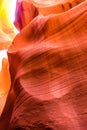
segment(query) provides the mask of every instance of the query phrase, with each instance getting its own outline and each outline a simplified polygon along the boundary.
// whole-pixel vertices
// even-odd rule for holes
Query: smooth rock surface
[[[33,19],[25,28],[21,30],[20,34],[17,35],[13,41],[13,43],[8,50],[8,56],[11,79],[11,88],[8,95],[7,101],[0,120],[0,129],[3,130],[87,130],[87,61],[86,63],[87,57],[87,1],[85,1],[80,4],[76,6],[76,7],[62,13],[45,16],[40,15]]]
[[[16,6],[15,19],[14,24],[18,30],[21,30],[23,28],[32,21],[32,19],[38,15],[38,12],[35,6],[27,0],[21,0],[23,1],[18,0]]]

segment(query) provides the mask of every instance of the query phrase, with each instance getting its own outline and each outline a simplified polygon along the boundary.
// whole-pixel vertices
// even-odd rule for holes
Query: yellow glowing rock
[[[6,50],[2,50],[1,52],[0,50],[0,115],[2,111],[5,104],[6,100],[10,87],[10,78],[9,69],[8,60],[6,54]]]
[[[1,0],[0,3],[0,50],[3,49],[4,49],[8,48],[16,34],[16,29],[13,24],[12,22],[11,24],[10,17],[10,1],[12,0]]]
[[[16,29],[13,24],[12,22],[11,24],[10,17],[10,1],[12,0],[0,0],[0,115],[4,107],[5,103],[10,87],[10,79],[9,68],[8,61],[7,56],[6,58],[7,53],[5,49],[9,49],[8,48],[11,44],[16,34]]]

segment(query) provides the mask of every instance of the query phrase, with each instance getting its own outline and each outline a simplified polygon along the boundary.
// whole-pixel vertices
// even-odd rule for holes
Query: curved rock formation
[[[9,65],[11,77],[11,87],[4,110],[0,119],[0,129],[3,130],[86,130],[87,128],[87,85],[87,62],[86,64],[87,56],[87,23],[87,1],[82,2],[82,3],[71,9],[62,13],[57,14],[53,14],[46,16],[39,15],[32,20],[25,28],[21,30],[20,34],[17,35],[13,41],[13,43],[8,50],[8,55]]]
[[[21,0],[23,1],[18,0],[16,6],[15,18],[14,25],[15,25],[17,29],[21,30],[23,28],[32,21],[32,19],[38,15],[38,11],[34,5],[30,2],[27,0]]]

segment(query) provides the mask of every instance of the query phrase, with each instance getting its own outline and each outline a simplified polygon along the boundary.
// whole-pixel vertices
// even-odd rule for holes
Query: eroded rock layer
[[[8,50],[8,56],[9,64],[11,79],[11,86],[5,107],[0,120],[0,129],[5,130],[86,130],[87,128],[87,68],[87,51],[86,53],[87,47],[87,0],[76,6],[76,7],[64,12],[60,14],[57,14],[45,16],[39,15],[36,17],[17,35],[13,41],[13,43]]]

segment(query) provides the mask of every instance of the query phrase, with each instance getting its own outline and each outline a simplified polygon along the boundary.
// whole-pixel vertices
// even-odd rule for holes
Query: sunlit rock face
[[[87,56],[87,52],[86,54],[87,46],[87,0],[74,7],[70,8],[66,11],[61,12],[56,14],[51,11],[52,13],[50,14],[46,12],[46,17],[43,10],[42,16],[38,6],[38,16],[33,17],[31,12],[29,18],[33,18],[29,22],[29,24],[26,22],[22,25],[21,29],[18,25],[18,27],[21,31],[14,39],[11,45],[8,50],[8,56],[9,66],[11,78],[11,88],[9,92],[6,104],[0,119],[0,130],[87,130],[87,90],[87,62],[86,64]],[[27,19],[22,15],[21,19],[25,21]],[[20,25],[19,20],[18,23]]]
[[[2,111],[5,104],[5,103],[7,96],[10,86],[10,80],[9,67],[6,53],[7,51],[6,50],[2,50],[1,52],[0,50],[0,115]]]
[[[45,16],[51,14],[55,14],[64,12],[69,10],[70,9],[71,9],[83,1],[85,0],[17,0],[16,9],[15,15],[15,19],[14,24],[18,30],[21,30],[22,29],[28,24],[38,15],[43,15]]]
[[[11,23],[10,18],[9,12],[10,10],[10,0],[1,0],[0,3],[0,51],[2,49],[6,49],[10,46],[12,41],[16,34],[16,30],[13,24]]]
[[[39,14],[43,14],[45,16],[49,14],[54,14],[61,13],[67,11],[71,9],[83,1],[85,0],[30,0],[35,6],[36,7],[37,7]]]
[[[12,22],[10,20],[10,9],[12,12],[12,8],[10,8],[10,1],[12,0],[0,0],[0,116],[1,114],[1,113],[5,104],[6,99],[10,88],[10,80],[9,67],[7,55],[7,50],[12,43],[13,40],[16,35],[16,29]]]

